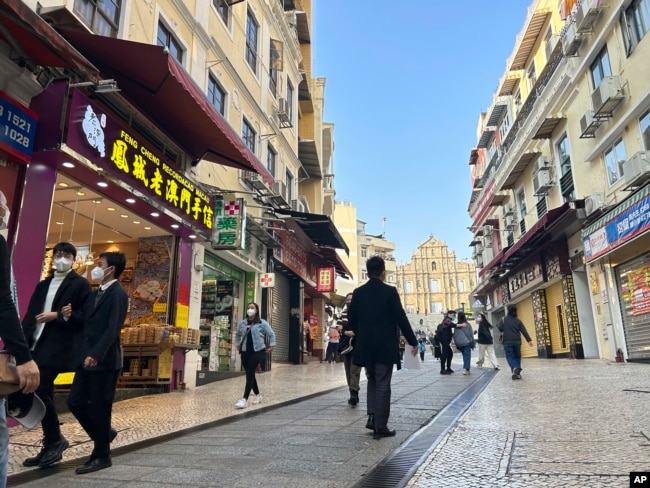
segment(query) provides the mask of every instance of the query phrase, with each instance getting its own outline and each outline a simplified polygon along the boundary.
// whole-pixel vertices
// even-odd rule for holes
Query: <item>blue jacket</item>
[[[268,335],[270,342],[269,346],[273,347],[276,345],[275,340],[275,333],[269,325],[264,319],[260,319],[261,322],[253,324],[251,328],[251,333],[255,352],[256,352],[266,349],[265,338]],[[240,350],[247,330],[248,320],[244,319],[240,323],[237,330],[235,339],[236,347]]]

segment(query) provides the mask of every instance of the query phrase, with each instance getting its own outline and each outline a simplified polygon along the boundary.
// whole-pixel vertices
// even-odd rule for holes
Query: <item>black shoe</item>
[[[348,404],[352,406],[356,406],[358,404],[359,400],[358,391],[350,389],[350,397],[348,401]]]
[[[22,464],[25,467],[33,467],[38,466],[46,450],[46,446],[43,446],[40,451],[36,456],[30,457],[25,459]]]
[[[451,372],[446,370],[443,370],[439,373],[442,375],[447,375],[451,374]]]
[[[118,431],[112,428],[110,429],[110,433],[109,442],[111,443],[114,441],[118,434]]]
[[[108,468],[112,466],[112,461],[110,456],[105,457],[92,459],[88,462],[75,470],[75,473],[79,475],[81,474],[85,474],[97,471]]]
[[[62,459],[63,451],[69,447],[68,441],[63,437],[59,441],[52,443],[47,444],[44,448],[44,452],[43,452],[38,465],[39,468],[45,468],[49,467],[58,462]]]
[[[385,427],[379,429],[375,429],[373,435],[373,439],[380,439],[384,437],[392,437],[396,435],[396,431],[395,430],[391,430]]]
[[[449,373],[447,374],[455,373],[453,372],[455,371],[450,368],[449,367],[446,371]]]
[[[374,432],[374,414],[370,414],[369,413],[368,418],[366,425],[365,424],[366,429],[373,430]]]

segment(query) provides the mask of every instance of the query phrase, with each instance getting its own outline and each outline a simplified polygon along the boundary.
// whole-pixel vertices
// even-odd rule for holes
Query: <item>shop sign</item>
[[[0,91],[0,148],[15,157],[25,162],[31,161],[32,154],[37,127],[37,114],[33,112],[8,96],[4,92]]]
[[[189,306],[181,303],[177,303],[176,310],[176,327],[188,328],[189,320]]]
[[[260,276],[260,284],[262,288],[270,288],[274,287],[274,281],[275,273],[265,273],[261,275]]]
[[[511,300],[523,293],[540,284],[544,281],[543,279],[542,268],[539,262],[537,262],[528,266],[524,269],[516,273],[508,278],[508,285],[510,298]]]
[[[322,292],[334,292],[334,267],[328,267],[326,268],[319,268],[318,272],[317,291]]]
[[[68,133],[66,142],[69,147],[95,164],[101,167],[176,214],[181,216],[197,227],[208,231],[212,230],[214,207],[212,199],[203,192],[192,182],[166,162],[151,146],[146,139],[135,131],[108,115],[106,111],[76,90],[73,93],[68,123]]]
[[[207,253],[206,253],[204,257],[204,264],[218,271],[228,277],[236,281],[241,282],[243,279],[243,272],[240,271],[219,260],[215,257]]]
[[[246,279],[245,294],[246,303],[255,303],[255,292],[256,288],[255,279],[256,274],[253,272],[245,272]]]
[[[298,239],[294,237],[284,229],[280,229],[272,231],[273,236],[276,241],[280,243],[281,247],[273,249],[273,257],[286,266],[299,276],[303,281],[312,282],[310,278],[307,266],[307,252]]]
[[[631,205],[624,211],[620,213],[602,227],[596,230],[584,238],[585,260],[589,262],[630,240],[650,228],[650,195],[646,190],[646,195],[635,203]]]
[[[650,264],[645,264],[627,272],[627,282],[622,286],[621,293],[622,300],[632,305],[632,315],[642,315],[650,313]]]
[[[246,215],[245,200],[242,198],[229,200],[216,200],[214,210],[214,220],[212,228],[212,248],[218,250],[224,250],[245,249],[245,237]]]

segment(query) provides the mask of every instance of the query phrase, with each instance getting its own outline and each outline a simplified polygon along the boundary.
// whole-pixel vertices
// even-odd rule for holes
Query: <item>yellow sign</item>
[[[189,320],[189,306],[178,303],[177,302],[176,321],[176,327],[180,327],[187,328]]]
[[[158,302],[153,304],[153,313],[155,314],[159,314],[166,313],[167,309],[167,304],[165,303],[158,303]]]

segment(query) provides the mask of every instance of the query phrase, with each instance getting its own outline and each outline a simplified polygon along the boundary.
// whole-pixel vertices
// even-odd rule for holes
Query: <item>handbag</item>
[[[0,396],[5,396],[15,392],[21,389],[19,385],[20,381],[16,368],[15,358],[7,351],[0,351]]]

